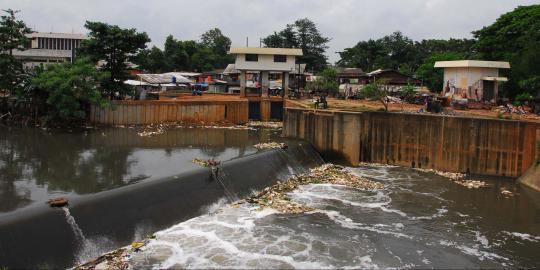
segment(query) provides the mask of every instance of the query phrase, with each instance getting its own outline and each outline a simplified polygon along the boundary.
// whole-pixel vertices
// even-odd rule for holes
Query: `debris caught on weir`
[[[54,198],[47,201],[48,205],[52,207],[58,207],[58,208],[66,206],[69,204],[68,200],[65,198],[61,197],[59,198]]]
[[[88,262],[77,266],[73,269],[82,270],[105,269],[128,269],[128,265],[127,261],[131,256],[132,253],[141,251],[141,249],[149,243],[150,239],[156,238],[153,235],[140,242],[134,242],[129,246],[118,249],[107,253],[93,260]]]
[[[326,164],[319,167],[312,169],[307,173],[289,178],[287,182],[278,182],[272,186],[268,187],[246,199],[235,203],[235,206],[245,202],[258,205],[261,208],[272,208],[282,213],[291,214],[305,213],[314,210],[314,209],[295,202],[291,201],[287,194],[293,191],[302,185],[315,184],[331,184],[342,185],[354,188],[366,190],[380,189],[384,188],[384,184],[363,178],[354,175],[341,166],[330,164]]]
[[[428,173],[433,173],[451,180],[455,183],[462,186],[466,187],[470,189],[485,188],[490,187],[490,185],[483,181],[475,180],[466,180],[467,175],[465,174],[439,171],[431,169],[427,169],[415,168],[416,170]]]
[[[254,145],[255,148],[259,150],[270,149],[287,149],[288,147],[285,143],[269,142],[267,143],[261,143]]]
[[[217,160],[211,159],[206,160],[197,158],[196,158],[192,160],[192,163],[194,163],[204,167],[214,167],[219,166],[221,162]]]

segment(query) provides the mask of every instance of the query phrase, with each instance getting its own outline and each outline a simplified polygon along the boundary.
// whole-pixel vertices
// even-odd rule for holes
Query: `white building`
[[[229,53],[236,56],[235,65],[235,69],[240,71],[240,92],[241,96],[246,96],[246,74],[248,71],[253,72],[260,72],[261,80],[261,93],[255,93],[258,95],[262,95],[268,98],[268,90],[270,85],[269,80],[269,72],[282,72],[284,96],[287,96],[288,92],[288,83],[289,73],[295,72],[296,56],[302,56],[303,54],[301,49],[280,48],[264,48],[242,47],[239,48],[231,48]]]
[[[505,77],[499,77],[499,69],[509,69],[511,65],[507,62],[489,61],[465,60],[457,61],[439,61],[435,63],[435,68],[444,68],[444,85],[442,86],[446,95],[458,98],[464,98],[472,100],[495,102],[498,96],[499,86],[499,82],[504,82],[509,80]]]
[[[62,33],[44,33],[36,32],[28,35],[28,37],[31,41],[29,48],[23,51],[16,50],[12,52],[14,57],[23,61],[26,67],[33,67],[55,63],[70,62],[75,56],[76,49],[79,48],[82,40],[88,39],[87,35]]]

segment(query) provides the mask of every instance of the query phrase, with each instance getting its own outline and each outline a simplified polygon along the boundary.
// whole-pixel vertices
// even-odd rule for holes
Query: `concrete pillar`
[[[269,71],[262,71],[261,74],[262,77],[261,82],[261,93],[263,97],[268,97],[269,95]]]
[[[283,76],[282,81],[282,87],[284,95],[283,97],[286,98],[288,97],[289,87],[289,72],[283,72],[282,75]]]
[[[240,78],[239,76],[240,82],[240,96],[242,97],[246,97],[246,80],[247,76],[246,75],[246,71],[242,71],[244,70],[240,71]]]

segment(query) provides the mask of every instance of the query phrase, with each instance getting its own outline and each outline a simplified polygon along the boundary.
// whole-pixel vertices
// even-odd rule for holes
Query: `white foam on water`
[[[444,240],[440,240],[439,243],[440,245],[448,247],[452,247],[460,251],[465,254],[473,256],[477,258],[481,261],[483,261],[487,259],[492,260],[498,259],[501,260],[509,261],[509,259],[505,257],[495,254],[495,253],[479,250],[479,245],[476,245],[472,246],[472,247],[456,243],[456,242]]]
[[[478,231],[475,231],[476,241],[480,243],[484,248],[490,248],[489,240]]]
[[[360,223],[355,222],[351,219],[343,215],[336,211],[320,210],[315,210],[310,213],[319,213],[327,215],[331,220],[345,228],[353,229],[362,230],[378,233],[378,234],[391,235],[395,237],[400,238],[413,239],[413,237],[402,233],[385,230],[378,229],[376,225],[372,226]]]
[[[430,220],[435,219],[441,217],[443,217],[448,211],[445,206],[441,208],[437,209],[437,213],[434,214],[430,216],[412,217],[409,219],[414,220]]]
[[[524,240],[534,242],[538,242],[540,241],[540,237],[539,236],[535,236],[525,233],[523,233],[513,232],[504,231],[502,232],[510,236]]]

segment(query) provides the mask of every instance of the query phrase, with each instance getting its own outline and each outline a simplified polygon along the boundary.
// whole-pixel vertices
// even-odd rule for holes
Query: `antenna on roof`
[[[260,41],[259,47],[262,48],[262,38],[261,37],[259,41]]]
[[[249,47],[249,37],[246,37],[246,47]]]

